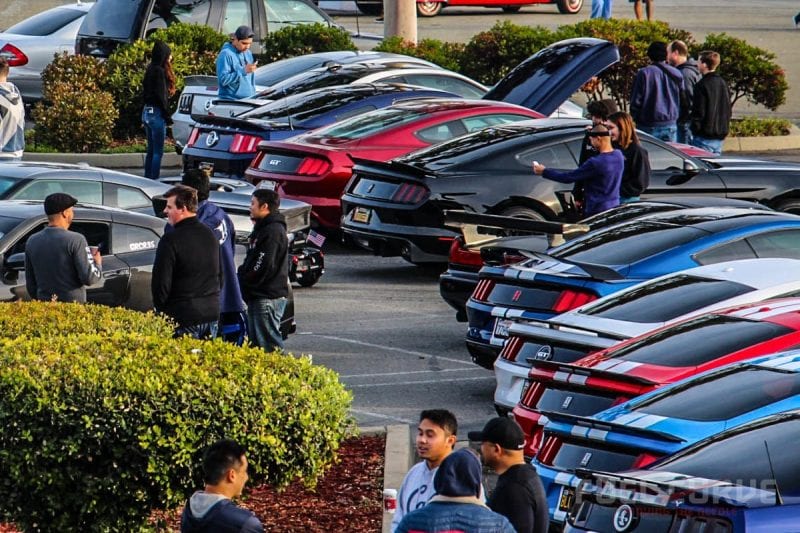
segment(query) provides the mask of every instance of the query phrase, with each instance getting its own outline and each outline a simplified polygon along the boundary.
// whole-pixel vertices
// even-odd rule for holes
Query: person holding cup
[[[48,219],[48,225],[41,231],[31,236],[26,243],[25,256],[26,288],[31,298],[45,301],[56,300],[62,302],[86,302],[86,286],[100,282],[102,275],[102,260],[98,247],[89,247],[84,236],[78,232],[68,231],[74,217],[73,207],[78,201],[67,193],[54,193],[47,196],[44,201],[44,209]]]

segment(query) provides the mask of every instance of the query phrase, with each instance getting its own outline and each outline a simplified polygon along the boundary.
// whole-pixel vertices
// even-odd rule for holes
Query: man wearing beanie
[[[500,417],[489,420],[481,432],[469,432],[469,440],[481,442],[481,453],[485,464],[492,468],[499,476],[496,486],[487,503],[492,510],[507,517],[518,533],[547,533],[549,525],[548,507],[545,491],[536,471],[530,463],[526,463],[523,456],[524,436],[522,429],[514,420],[506,417]]]
[[[400,533],[417,532],[433,533],[449,531],[460,531],[472,533],[515,533],[514,528],[505,517],[489,509],[479,497],[481,489],[481,465],[476,453],[468,448],[463,448],[448,455],[441,464],[434,478],[434,487],[436,494],[429,500],[427,505],[406,515],[395,530]]]
[[[680,116],[681,98],[683,91],[683,76],[680,71],[666,63],[667,57],[667,43],[658,41],[650,44],[647,53],[651,64],[637,71],[633,84],[630,101],[630,113],[633,118],[638,129],[667,142],[675,142],[677,138],[677,122]]]

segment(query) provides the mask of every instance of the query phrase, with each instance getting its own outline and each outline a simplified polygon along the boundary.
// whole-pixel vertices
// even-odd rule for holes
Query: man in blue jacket
[[[652,42],[648,48],[647,54],[652,63],[636,72],[633,84],[630,101],[630,113],[634,120],[638,129],[667,142],[675,142],[677,138],[677,122],[680,116],[681,98],[683,90],[683,76],[680,71],[666,63],[667,57],[667,44],[663,42]]]
[[[249,26],[244,25],[238,27],[229,42],[224,44],[216,60],[216,70],[218,81],[218,98],[232,100],[252,97],[255,93],[254,73],[258,65],[250,50],[255,34]]]

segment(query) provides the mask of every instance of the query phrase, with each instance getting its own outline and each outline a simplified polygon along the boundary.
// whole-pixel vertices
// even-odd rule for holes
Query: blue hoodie
[[[652,127],[675,126],[680,115],[681,97],[684,82],[682,72],[664,62],[658,62],[644,67],[637,72],[634,81],[630,101],[630,113],[637,126]]]
[[[216,60],[216,70],[218,81],[218,98],[232,100],[252,97],[255,93],[254,73],[246,74],[244,65],[254,63],[254,58],[250,50],[239,52],[232,43],[228,42],[224,44]]]

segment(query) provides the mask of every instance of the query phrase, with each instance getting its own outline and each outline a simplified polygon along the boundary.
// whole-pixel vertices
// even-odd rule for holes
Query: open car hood
[[[585,83],[593,77],[620,60],[618,48],[612,42],[594,38],[575,38],[557,42],[541,50],[520,64],[494,86],[483,98],[488,100],[501,101],[524,106],[549,116]]]

